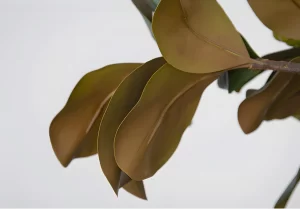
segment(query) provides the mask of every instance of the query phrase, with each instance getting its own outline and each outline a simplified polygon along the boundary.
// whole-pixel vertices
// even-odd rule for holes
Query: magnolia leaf
[[[300,120],[300,114],[296,115],[294,115],[294,117],[295,119]]]
[[[275,208],[285,208],[292,194],[300,180],[300,170],[299,168],[298,172],[294,178],[290,183],[284,192],[276,203],[274,207]]]
[[[246,97],[249,97],[257,92],[257,90],[253,89],[248,89],[246,92]]]
[[[230,93],[234,91],[239,92],[243,86],[260,74],[263,71],[259,70],[256,70],[244,68],[240,68],[242,69],[237,69],[228,71],[229,84],[228,88],[228,92]]]
[[[300,84],[299,86],[300,79],[300,75],[298,74],[293,74],[293,77],[286,88],[283,90],[282,95],[279,100],[278,100],[270,107],[268,112],[266,115],[266,120],[279,119],[283,119],[287,117],[291,116],[295,114],[297,115],[298,114],[299,104],[299,98]]]
[[[248,103],[248,107],[244,104],[244,112],[241,113],[246,121],[247,119],[250,124],[252,117],[248,118],[246,111],[247,108],[249,108],[248,110],[254,118],[257,114],[261,116],[256,121],[258,126],[263,120],[283,119],[291,116],[300,114],[300,88],[299,84],[300,80],[300,75],[292,73],[283,73],[273,72],[269,77],[264,87],[260,90],[248,90],[246,94],[247,98],[244,102]],[[259,108],[254,107],[259,104],[263,106],[259,110],[263,112],[258,113]],[[291,61],[295,62],[299,62],[300,60],[299,58],[295,58]],[[272,99],[271,103],[265,103],[268,98]],[[255,106],[251,107],[251,101],[253,102]],[[286,76],[286,77],[281,74],[290,74]],[[257,127],[250,131],[250,132],[257,128]],[[279,80],[282,79],[282,81]],[[283,87],[283,89],[280,88]]]
[[[274,0],[270,1],[266,0],[248,0],[249,4],[257,16],[263,24],[279,36],[284,37],[288,39],[300,40],[300,14],[299,10],[300,4],[300,0]]]
[[[258,75],[263,71],[258,70],[254,70],[245,68],[240,68],[242,69],[236,69],[232,70],[222,73],[222,74],[218,80],[218,84],[220,88],[227,89],[228,89],[229,93],[230,93],[234,91],[239,92],[243,86],[254,78]],[[261,58],[277,61],[288,61],[296,57],[300,56],[300,49],[294,48],[286,50],[285,50],[265,55]],[[249,53],[251,58],[258,58],[258,56],[252,49],[245,39],[242,37]]]
[[[279,41],[284,42],[288,45],[295,47],[300,47],[300,40],[296,40],[284,37],[279,35],[275,33],[273,33],[274,38],[278,40]]]
[[[266,118],[266,120],[281,119],[285,119],[283,118],[289,117],[293,115],[299,115],[300,113],[300,92],[297,92],[296,94],[289,98],[284,100],[271,110],[269,112]],[[299,85],[300,79],[298,77],[297,81],[298,86]]]
[[[237,68],[239,69],[235,69],[224,72],[219,78],[218,81],[218,87],[228,90],[230,94],[233,91],[239,91],[244,85],[262,72],[263,71],[257,70],[251,70],[247,68]],[[241,37],[251,58],[255,59],[259,58],[259,57],[256,53],[251,47],[244,37],[241,34]]]
[[[99,126],[103,117],[105,111],[109,103],[109,101],[107,101],[103,106],[100,111],[100,112],[95,120],[92,125],[90,129],[86,134],[86,135],[82,141],[76,152],[75,154],[74,152],[74,158],[88,157],[94,155],[98,153],[97,144],[97,137]]]
[[[131,181],[125,185],[124,186],[123,188],[128,192],[134,195],[135,196],[145,200],[147,200],[147,198],[144,186],[143,181]]]
[[[152,1],[155,5],[155,9],[157,7],[160,2],[160,0],[152,0]]]
[[[245,45],[250,57],[254,59],[260,58],[259,56],[252,48],[245,38],[241,35],[240,35],[242,39],[242,40]]]
[[[238,117],[239,123],[243,131],[247,134],[253,131],[258,128],[261,123],[264,119],[271,119],[273,116],[273,112],[280,107],[282,101],[286,100],[290,95],[300,90],[300,86],[295,81],[299,79],[299,75],[294,74],[290,73],[277,72],[269,82],[261,89],[255,92],[247,93],[247,98],[240,104],[238,112]]]
[[[284,89],[289,83],[293,76],[293,74],[287,73],[277,73],[272,80],[261,89],[257,92],[253,93],[242,102],[239,107],[238,112],[238,117],[239,123],[243,131],[247,134],[252,132],[257,129],[265,117],[268,109],[277,98]]]
[[[62,165],[66,167],[71,161],[74,158],[96,154],[97,149],[95,150],[97,136],[97,132],[94,125],[96,122],[96,128],[98,126],[103,114],[106,104],[123,78],[125,77],[142,64],[134,63],[126,63],[122,64],[118,64],[110,65],[98,70],[86,74],[77,84],[71,94],[65,106],[56,116],[51,123],[49,133],[53,149],[58,159]]]
[[[163,56],[169,64],[180,70],[192,73],[210,73],[239,67],[252,62],[240,36],[229,19],[216,0],[205,1],[185,0],[162,0],[154,13],[152,27],[155,38],[159,48]]]
[[[282,73],[273,72],[270,76],[263,89],[259,90],[255,90],[251,89],[246,92],[247,99],[245,101],[250,105],[246,108],[251,108],[253,109],[248,109],[249,112],[257,114],[257,110],[256,105],[262,104],[264,105],[261,110],[261,117],[256,122],[260,124],[263,120],[283,119],[291,116],[300,114],[300,88],[299,84],[300,80],[300,75],[296,74],[290,74],[285,79]],[[269,104],[262,102],[262,97],[265,102],[268,97],[274,100]],[[268,85],[273,85],[273,89],[269,89],[268,92],[262,92],[269,88]],[[247,120],[246,112],[247,110],[245,109],[242,117],[245,117],[245,120]],[[258,103],[254,106],[250,107],[251,101]],[[284,85],[284,89],[280,89],[280,85]],[[249,96],[252,100],[247,100]],[[279,80],[281,76],[281,82]],[[255,130],[258,126],[254,128]],[[250,122],[249,117],[248,120]],[[289,73],[284,73],[285,74]]]
[[[156,58],[146,63],[134,71],[121,82],[111,99],[102,121],[100,127],[98,138],[98,153],[101,166],[102,170],[112,187],[117,195],[120,185],[121,171],[115,161],[114,154],[113,144],[115,135],[119,126],[123,120],[130,111],[138,101],[146,84],[150,78],[166,61],[162,58]]]
[[[265,84],[266,84],[271,81],[274,76],[275,76],[277,72],[276,71],[272,71],[272,72],[269,76]]]
[[[170,64],[166,64],[154,74],[148,82],[139,101],[130,112],[123,121],[120,126],[115,137],[115,156],[118,166],[131,178],[138,181],[151,177],[165,164],[175,151],[185,130],[190,124],[197,107],[200,98],[205,88],[219,76],[219,73],[209,74],[192,74],[183,72],[174,68]]]
[[[256,70],[245,68],[238,68],[240,69],[235,69],[227,71],[229,80],[228,89],[229,93],[233,92],[231,91],[235,91],[239,92],[243,86],[258,75],[263,71],[259,70]],[[244,37],[241,35],[243,41],[251,58],[256,59],[260,57],[256,54],[256,53],[251,47]]]

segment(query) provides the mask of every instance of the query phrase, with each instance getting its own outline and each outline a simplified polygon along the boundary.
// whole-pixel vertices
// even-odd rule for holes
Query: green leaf
[[[275,205],[274,208],[285,208],[291,196],[300,180],[300,170],[299,168],[298,172],[294,178],[290,183],[278,200]]]
[[[229,85],[228,89],[229,93],[233,92],[234,91],[239,92],[243,86],[261,73],[263,71],[257,70],[252,70],[246,68],[242,68],[240,69],[239,69],[228,71]]]
[[[300,47],[300,40],[297,40],[289,38],[284,37],[279,35],[274,32],[273,33],[274,38],[278,40],[279,41],[287,43],[285,44],[298,48],[296,47]]]
[[[241,37],[243,41],[243,43],[244,43],[246,47],[250,57],[254,59],[260,58],[259,57],[249,44],[245,38],[241,35]]]

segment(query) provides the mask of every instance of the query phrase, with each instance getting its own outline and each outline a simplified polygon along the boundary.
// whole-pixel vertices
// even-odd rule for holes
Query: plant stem
[[[271,70],[285,72],[296,73],[300,73],[300,63],[291,62],[281,61],[276,61],[264,59],[256,59],[255,62],[250,65],[249,69],[264,70]]]
[[[292,59],[293,58],[300,56],[300,48],[292,48],[290,49],[289,49],[268,54],[262,57],[264,59],[279,61],[288,61]]]

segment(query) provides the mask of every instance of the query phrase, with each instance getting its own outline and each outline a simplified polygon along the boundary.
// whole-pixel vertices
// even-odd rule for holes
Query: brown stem
[[[284,72],[299,73],[300,73],[300,63],[291,62],[281,61],[277,61],[262,59],[257,59],[256,62],[252,63],[249,68],[249,69],[264,70],[271,70]]]

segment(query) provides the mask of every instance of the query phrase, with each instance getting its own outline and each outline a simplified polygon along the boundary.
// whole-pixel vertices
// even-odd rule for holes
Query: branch
[[[292,48],[290,49],[281,51],[269,54],[266,55],[261,58],[272,60],[278,61],[282,61],[283,60],[288,61],[293,58],[300,56],[300,48]]]
[[[250,65],[249,69],[262,70],[271,70],[284,72],[299,73],[300,73],[300,63],[290,62],[282,61],[278,61],[263,59],[255,59],[255,62]]]

